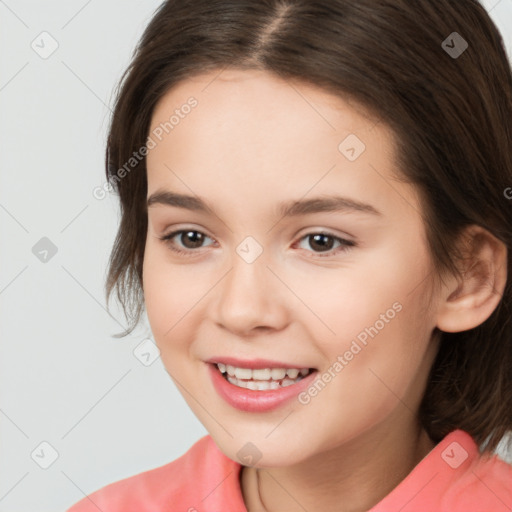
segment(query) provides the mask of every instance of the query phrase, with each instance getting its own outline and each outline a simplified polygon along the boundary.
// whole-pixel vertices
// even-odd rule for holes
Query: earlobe
[[[445,295],[439,308],[437,318],[437,326],[441,331],[450,332],[460,332],[474,328],[486,321],[497,307],[502,297],[507,279],[507,250],[506,245],[480,226],[473,225],[466,229],[463,239],[464,247],[460,250],[464,256],[460,278],[453,277],[444,288]]]

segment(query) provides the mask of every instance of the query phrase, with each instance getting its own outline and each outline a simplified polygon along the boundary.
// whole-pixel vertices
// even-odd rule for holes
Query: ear
[[[437,326],[441,331],[450,332],[459,332],[471,329],[481,324],[491,316],[501,299],[507,279],[507,246],[488,231],[478,225],[470,225],[462,235],[461,247],[462,261],[461,276],[452,276],[443,287],[443,293],[437,316]]]

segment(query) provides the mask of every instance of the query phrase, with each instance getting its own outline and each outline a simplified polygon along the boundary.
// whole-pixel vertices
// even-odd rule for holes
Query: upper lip
[[[260,359],[246,360],[230,357],[224,357],[220,356],[211,358],[204,362],[214,364],[220,363],[233,366],[233,367],[253,369],[280,368],[288,369],[293,368],[301,369],[305,368],[309,369],[310,365],[305,365],[293,363]]]

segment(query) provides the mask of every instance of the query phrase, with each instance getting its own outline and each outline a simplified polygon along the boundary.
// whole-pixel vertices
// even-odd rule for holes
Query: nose
[[[218,285],[220,289],[215,310],[215,319],[218,325],[235,334],[246,337],[263,332],[283,329],[289,320],[286,298],[287,289],[284,285],[268,267],[264,253],[252,263],[245,262],[236,252],[231,261],[232,267]]]

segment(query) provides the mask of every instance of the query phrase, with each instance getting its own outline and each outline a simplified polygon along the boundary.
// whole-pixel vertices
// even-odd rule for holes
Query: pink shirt
[[[68,512],[170,512],[247,512],[242,495],[239,480],[241,465],[226,457],[218,448],[211,437],[207,435],[199,440],[183,455],[169,464],[113,483],[86,497],[70,508]],[[456,430],[444,438],[412,471],[394,490],[368,512],[512,512],[512,467],[495,456],[480,456],[477,445],[465,431]]]

